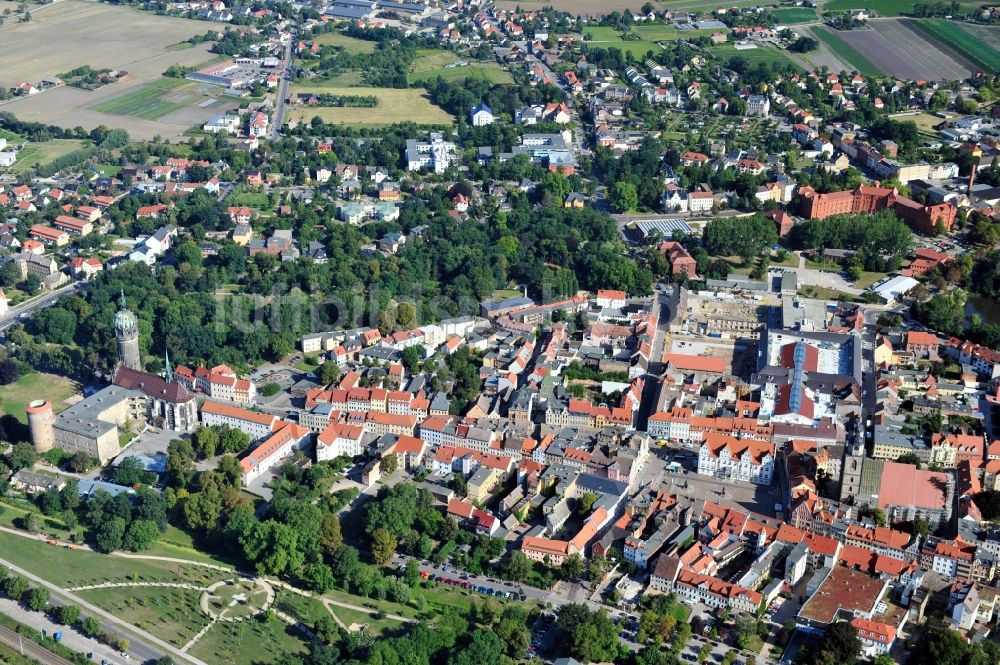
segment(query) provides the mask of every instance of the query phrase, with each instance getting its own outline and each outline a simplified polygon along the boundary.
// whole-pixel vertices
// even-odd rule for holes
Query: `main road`
[[[277,138],[284,123],[284,114],[288,96],[292,59],[292,47],[295,39],[294,34],[287,44],[283,60],[281,76],[277,87],[273,121],[268,132],[268,138],[272,140]]]
[[[51,292],[40,295],[17,306],[10,308],[7,313],[0,317],[0,332],[4,331],[21,318],[25,318],[39,309],[51,306],[64,295],[71,295],[84,288],[85,282],[73,282]]]

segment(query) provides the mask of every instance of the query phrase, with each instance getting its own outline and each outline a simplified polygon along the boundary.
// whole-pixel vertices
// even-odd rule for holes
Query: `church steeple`
[[[164,379],[168,384],[174,382],[174,375],[171,363],[169,357],[169,351],[165,349],[165,366]]]

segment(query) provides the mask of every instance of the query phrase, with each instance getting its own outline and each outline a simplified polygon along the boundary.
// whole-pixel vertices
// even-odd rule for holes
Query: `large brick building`
[[[865,186],[863,185],[855,189],[821,194],[807,186],[799,188],[798,194],[801,200],[801,215],[808,219],[822,219],[833,215],[846,214],[872,213],[886,209],[890,209],[916,232],[928,235],[934,234],[939,220],[947,231],[951,230],[957,211],[954,205],[947,203],[932,205],[924,205],[901,195],[894,189]]]

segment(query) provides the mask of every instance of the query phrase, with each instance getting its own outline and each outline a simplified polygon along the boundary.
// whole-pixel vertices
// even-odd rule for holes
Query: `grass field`
[[[878,67],[856,49],[827,28],[818,26],[812,28],[813,34],[833,51],[861,74],[867,76],[881,76],[882,72]]]
[[[9,145],[18,144],[22,143],[25,141],[24,137],[4,129],[0,129],[0,138],[6,139]]]
[[[82,598],[103,608],[125,621],[148,631],[175,646],[183,646],[200,630],[209,623],[209,619],[197,611],[200,592],[169,587],[157,588],[110,588],[89,590],[77,592]]]
[[[711,51],[721,58],[725,60],[735,57],[741,58],[753,65],[760,62],[773,63],[785,63],[794,64],[784,51],[772,47],[764,46],[758,46],[758,48],[740,50],[729,44],[723,44],[711,47]]]
[[[247,663],[264,664],[278,664],[288,662],[289,656],[304,654],[307,650],[307,644],[304,635],[278,618],[268,622],[258,621],[249,621],[237,623],[216,623],[188,652],[193,656],[209,663],[240,665]]]
[[[84,147],[88,142],[75,139],[55,139],[40,143],[29,143],[24,149],[19,152],[17,162],[9,169],[15,173],[25,172],[40,164],[47,164],[58,158]]]
[[[307,121],[314,117],[319,117],[328,123],[367,127],[375,127],[404,122],[412,122],[425,125],[450,125],[453,121],[452,116],[430,102],[424,89],[419,88],[401,89],[354,87],[337,87],[325,85],[306,85],[293,87],[293,93],[314,92],[341,95],[376,96],[379,101],[375,108],[332,107],[301,109],[291,109],[291,115]]]
[[[76,385],[66,378],[54,375],[35,372],[21,376],[15,383],[0,387],[0,409],[5,413],[17,418],[20,422],[27,424],[25,408],[28,403],[37,399],[46,399],[52,403],[54,411],[58,413],[66,408],[65,400],[78,392]]]
[[[678,30],[671,25],[661,24],[637,24],[633,26],[633,30],[645,40],[653,42],[662,41],[668,41],[688,39],[704,35],[711,35],[715,30],[694,30],[684,31]]]
[[[369,53],[375,50],[376,43],[374,42],[355,38],[345,35],[339,32],[330,32],[317,36],[313,41],[323,45],[330,45],[343,48],[348,53],[354,54],[363,53]]]
[[[186,107],[188,102],[171,101],[166,99],[168,94],[183,86],[192,84],[184,79],[170,78],[165,77],[141,88],[99,104],[94,107],[98,111],[119,115],[132,116],[150,120],[154,120]]]
[[[164,582],[190,582],[194,584],[203,585],[225,578],[227,574],[206,568],[171,562],[129,559],[83,551],[75,551],[3,532],[0,532],[0,557],[26,569],[47,580],[64,587],[75,587],[114,581],[142,580]]]
[[[818,20],[819,16],[814,9],[806,7],[782,7],[770,10],[782,24],[791,25],[810,22]]]
[[[927,19],[910,22],[910,24],[934,39],[938,40],[989,73],[1000,72],[1000,50],[996,49],[965,29],[957,23],[940,19]]]
[[[857,281],[853,283],[852,287],[863,290],[866,289],[886,277],[886,273],[864,271]]]
[[[594,26],[585,29],[584,34],[590,38],[591,45],[602,48],[616,48],[622,51],[627,52],[638,58],[644,57],[648,51],[657,52],[663,50],[660,46],[652,41],[646,40],[624,40],[621,35],[615,28],[604,26]],[[653,28],[664,28],[667,26],[649,26]]]
[[[513,79],[507,70],[492,62],[472,62],[459,66],[453,66],[457,63],[464,62],[459,57],[448,51],[437,49],[420,49],[416,60],[412,65],[409,77],[410,82],[424,82],[434,80],[439,77],[449,82],[466,80],[471,79],[488,81],[492,83],[507,84],[513,83]]]

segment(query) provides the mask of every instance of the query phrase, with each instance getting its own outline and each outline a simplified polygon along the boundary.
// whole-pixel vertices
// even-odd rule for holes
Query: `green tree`
[[[573,656],[586,662],[602,662],[614,660],[618,652],[618,629],[604,611],[592,612],[585,605],[572,603],[563,606],[559,609],[556,624],[565,638],[565,647]]]
[[[504,563],[501,570],[502,575],[507,579],[519,582],[526,580],[531,571],[531,563],[523,552],[519,551],[514,551],[508,557]]]
[[[380,527],[372,533],[371,550],[373,561],[378,565],[384,565],[390,561],[395,553],[397,545],[396,539],[388,529]]]
[[[81,623],[81,630],[86,637],[95,637],[102,633],[102,629],[101,622],[95,616],[86,616]]]
[[[387,454],[380,460],[380,470],[382,474],[388,476],[394,474],[398,468],[398,460],[396,454]]]
[[[192,437],[193,446],[199,457],[204,458],[214,457],[220,445],[220,436],[216,429],[209,427],[200,427],[194,433]]]
[[[491,631],[477,628],[472,633],[469,644],[465,648],[454,651],[449,659],[449,665],[482,665],[488,663],[500,663],[503,652],[503,645],[499,637]]]
[[[47,607],[50,599],[50,594],[49,590],[43,587],[32,588],[27,595],[26,602],[27,607],[33,611],[40,612],[44,611]]]
[[[337,515],[333,513],[325,513],[322,519],[321,528],[322,537],[320,543],[324,553],[328,556],[332,555],[343,543],[340,521]]]
[[[621,212],[627,212],[637,209],[639,201],[636,187],[633,183],[621,181],[616,183],[612,189],[610,199],[613,206]]]
[[[921,468],[921,462],[919,457],[914,453],[906,453],[899,456],[896,460],[898,463],[914,465],[919,469]]]
[[[74,605],[68,604],[67,605],[57,606],[55,609],[54,613],[59,623],[63,625],[72,626],[76,624],[80,617],[80,608]]]
[[[564,559],[560,567],[562,573],[566,579],[574,580],[580,577],[583,571],[583,561],[579,554],[573,553]]]
[[[325,385],[329,385],[334,383],[339,379],[340,373],[340,367],[334,362],[326,361],[317,369],[317,378],[320,384]]]
[[[122,543],[124,548],[136,552],[148,549],[159,537],[161,532],[159,527],[155,521],[147,519],[138,519],[130,523],[125,533]]]
[[[20,601],[29,589],[29,584],[26,578],[16,575],[10,575],[3,580],[3,592],[10,600]]]
[[[37,456],[31,444],[22,442],[14,445],[8,456],[7,460],[11,470],[16,472],[21,469],[32,467],[37,460]]]
[[[98,526],[95,541],[98,549],[103,552],[108,553],[122,549],[127,525],[126,520],[121,517],[115,517]]]

